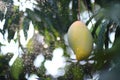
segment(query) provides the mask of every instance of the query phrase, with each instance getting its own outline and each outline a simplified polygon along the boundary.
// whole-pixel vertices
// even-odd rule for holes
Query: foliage
[[[120,1],[118,0],[110,0],[112,1],[106,0],[95,0],[95,3],[91,3],[90,0],[81,0],[80,7],[79,9],[78,6],[78,0],[35,0],[39,3],[35,5],[37,7],[33,9],[35,10],[26,9],[26,11],[25,12],[19,11],[19,7],[13,5],[13,1],[11,0],[2,0],[0,3],[3,7],[0,7],[0,18],[1,22],[4,18],[5,19],[5,23],[3,29],[0,28],[0,31],[3,36],[5,36],[5,32],[8,31],[8,36],[7,38],[10,43],[11,40],[17,40],[19,44],[19,45],[25,54],[24,53],[22,58],[18,57],[15,62],[11,68],[8,64],[9,60],[11,59],[11,55],[8,56],[8,54],[4,55],[0,55],[0,79],[5,78],[6,74],[7,75],[7,79],[5,80],[20,80],[20,76],[25,76],[25,72],[30,73],[34,73],[38,74],[41,79],[50,80],[53,78],[50,76],[46,76],[45,74],[45,70],[43,64],[42,65],[39,69],[34,68],[33,63],[33,61],[37,55],[41,52],[42,53],[44,53],[45,59],[51,59],[52,55],[53,54],[47,54],[48,52],[51,53],[53,49],[57,47],[61,47],[64,49],[65,53],[65,57],[69,58],[68,53],[66,49],[68,45],[66,45],[64,39],[64,34],[68,32],[67,31],[72,22],[76,21],[77,19],[78,11],[84,12],[84,11],[88,10],[88,14],[92,13],[94,15],[90,16],[89,17],[89,21],[88,19],[86,23],[87,27],[91,22],[92,26],[90,30],[92,34],[94,41],[95,45],[91,54],[92,57],[90,57],[84,61],[88,62],[84,65],[72,62],[72,60],[69,61],[70,66],[66,71],[65,75],[58,78],[58,80],[70,80],[68,79],[76,80],[80,80],[84,79],[85,75],[89,75],[90,76],[94,73],[98,71],[100,71],[100,76],[99,80],[110,80],[111,74],[114,79],[119,79],[119,75],[117,76],[116,74],[120,74],[119,67],[120,69],[120,58],[119,60],[120,54],[119,55],[120,49],[119,47],[120,43]],[[20,30],[23,29],[25,38],[27,39],[28,38],[28,34],[29,24],[31,20],[33,24],[36,31],[37,30],[39,34],[44,36],[44,42],[48,44],[48,48],[44,48],[44,45],[38,42],[39,43],[29,43],[28,46],[34,45],[33,48],[29,48],[32,50],[26,50],[26,47],[22,46],[21,42],[20,41]],[[110,38],[110,34],[112,33],[115,32],[115,40],[112,42]],[[72,1],[72,9],[69,8],[69,5],[71,1]],[[94,60],[94,63],[92,64],[89,63],[89,60]],[[0,42],[0,47],[5,46],[3,45],[5,44]],[[33,41],[29,41],[32,42],[37,42],[33,36]],[[18,65],[15,69],[15,64],[18,63],[18,61],[20,65]],[[97,22],[93,23],[92,23],[93,18]],[[16,32],[17,34],[17,38],[15,39],[14,38]],[[40,71],[42,66],[43,68],[44,71]],[[56,40],[59,36],[60,40]],[[5,13],[5,8],[7,8],[7,10]],[[109,47],[111,43],[112,45],[113,46]],[[98,5],[101,8],[97,8]],[[28,53],[33,53],[31,54],[26,54]],[[21,79],[24,80],[26,79]]]
[[[18,80],[21,73],[23,69],[23,60],[21,58],[17,58],[14,63],[11,67],[10,69],[11,73],[12,76],[14,80]]]

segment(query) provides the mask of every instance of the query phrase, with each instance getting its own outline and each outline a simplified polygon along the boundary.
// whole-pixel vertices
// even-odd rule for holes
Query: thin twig
[[[80,15],[80,0],[78,0],[78,20],[81,20]]]

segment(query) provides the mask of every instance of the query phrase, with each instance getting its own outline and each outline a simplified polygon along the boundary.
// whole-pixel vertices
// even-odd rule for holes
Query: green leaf
[[[93,38],[97,37],[96,36],[96,33],[97,29],[101,23],[102,19],[103,21],[103,16],[102,18],[101,16],[95,24],[92,31]]]
[[[29,27],[30,20],[27,18],[25,18],[23,22],[23,29],[25,38],[27,39],[28,35],[27,37],[27,34]]]
[[[3,12],[0,11],[0,20],[2,21],[3,20],[4,16]]]
[[[13,3],[13,0],[1,0],[8,3]]]
[[[15,26],[13,25],[9,25],[11,26],[7,29],[8,31],[8,42],[12,41],[10,40],[14,38],[15,32]]]
[[[23,72],[23,59],[21,58],[17,58],[13,64],[10,69],[11,74],[14,80],[19,80],[20,73],[21,75]]]
[[[106,26],[108,23],[108,21],[106,21],[99,27],[101,27],[99,32],[98,35],[97,45],[97,49],[98,51],[103,49],[104,42],[105,38],[104,35],[105,37],[105,33],[107,26]]]
[[[33,53],[34,49],[34,41],[32,37],[28,42],[27,45],[27,47],[26,47],[28,51],[28,55],[29,54]]]
[[[120,38],[120,26],[117,26],[115,34],[115,38],[114,43],[115,45],[116,41]]]

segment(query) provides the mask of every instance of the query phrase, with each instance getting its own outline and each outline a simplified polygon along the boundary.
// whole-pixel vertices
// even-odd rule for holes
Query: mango
[[[78,61],[83,60],[87,58],[88,58],[88,57],[91,53],[93,46],[93,39],[91,33],[86,26],[82,21],[75,21],[75,23],[74,21],[70,27],[69,26],[68,33],[68,41],[69,45],[72,49],[74,52],[76,56],[76,58]]]

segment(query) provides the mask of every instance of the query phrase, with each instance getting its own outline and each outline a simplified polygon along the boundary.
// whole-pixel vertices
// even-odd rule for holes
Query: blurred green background
[[[36,74],[39,80],[89,80],[119,80],[120,78],[119,74],[120,74],[120,37],[120,1],[118,0],[81,0],[17,0],[1,0],[0,3],[0,54],[0,80],[33,80],[29,78],[32,74]],[[93,37],[94,41],[93,49],[89,58],[85,60],[78,62],[76,60],[71,58],[72,52],[68,44],[66,35],[69,27],[74,21],[78,20],[78,16],[80,16],[81,20],[85,23],[90,30]],[[58,52],[58,56],[62,56],[62,58],[58,58],[58,63],[55,57],[56,64],[60,64],[59,60],[63,61],[65,66],[60,66],[58,71],[55,75],[46,72],[49,72],[47,68],[53,65],[44,66],[48,63],[54,61],[54,55]],[[34,63],[38,55],[42,55],[38,61],[39,63],[41,60],[40,66],[36,67]],[[59,71],[64,69],[58,76]],[[16,56],[13,61],[13,63],[11,59]],[[50,68],[53,69],[55,68]]]

